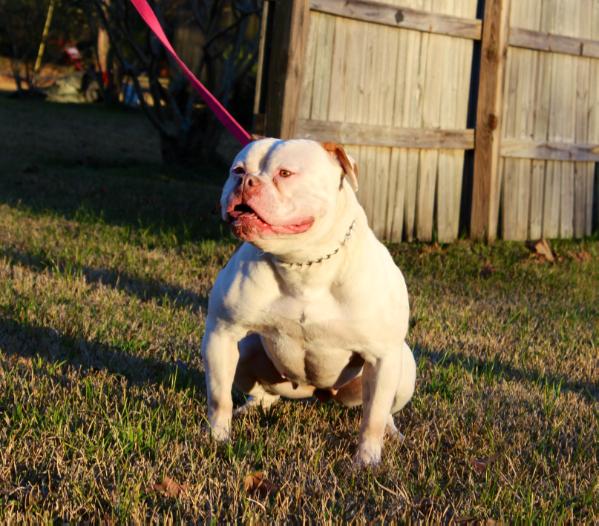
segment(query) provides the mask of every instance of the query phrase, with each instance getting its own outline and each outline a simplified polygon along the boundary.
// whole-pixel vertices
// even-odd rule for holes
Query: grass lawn
[[[208,439],[202,366],[199,355],[208,292],[217,273],[237,245],[212,213],[223,178],[215,168],[198,169],[199,180],[180,180],[159,165],[157,139],[141,114],[83,106],[0,99],[0,484],[0,523],[14,523],[15,519],[124,522],[174,521],[227,522],[414,520],[433,522],[497,520],[532,523],[597,523],[599,519],[598,447],[599,343],[599,240],[553,243],[560,260],[555,265],[536,259],[521,243],[497,243],[492,247],[464,242],[445,247],[415,244],[390,247],[405,275],[411,295],[412,321],[408,340],[418,358],[417,394],[395,420],[407,440],[387,443],[380,467],[357,472],[351,465],[361,413],[329,403],[284,401],[267,413],[257,412],[235,420],[231,442],[220,446]],[[244,478],[260,471],[268,481],[259,489],[244,488]]]

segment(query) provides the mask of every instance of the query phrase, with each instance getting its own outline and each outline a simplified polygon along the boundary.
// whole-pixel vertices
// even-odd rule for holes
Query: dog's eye
[[[243,166],[238,166],[232,169],[232,173],[236,174],[237,175],[243,175],[245,172],[245,170]]]
[[[290,170],[282,169],[280,170],[279,171],[279,176],[284,178],[288,177],[292,175],[292,173]]]

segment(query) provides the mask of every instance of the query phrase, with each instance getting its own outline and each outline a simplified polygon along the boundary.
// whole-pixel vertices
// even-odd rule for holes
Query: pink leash
[[[195,76],[180,58],[172,46],[164,32],[155,14],[147,2],[147,0],[130,0],[144,21],[179,65],[185,75],[202,98],[218,119],[233,136],[244,146],[252,141],[252,137],[235,119],[214,96]]]

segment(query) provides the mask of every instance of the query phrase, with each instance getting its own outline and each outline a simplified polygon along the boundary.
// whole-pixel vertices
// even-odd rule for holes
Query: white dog
[[[220,441],[229,438],[232,414],[232,384],[250,397],[243,409],[257,404],[267,408],[280,398],[332,398],[348,406],[363,404],[363,416],[356,460],[361,464],[376,464],[380,459],[384,433],[397,434],[392,415],[412,398],[417,368],[411,351],[404,341],[408,329],[409,307],[405,280],[386,249],[375,237],[353,190],[357,189],[356,167],[339,145],[303,140],[264,139],[250,143],[235,158],[221,196],[222,217],[231,224],[235,235],[245,241],[220,273],[211,292],[202,351],[206,372],[209,420],[213,437]]]

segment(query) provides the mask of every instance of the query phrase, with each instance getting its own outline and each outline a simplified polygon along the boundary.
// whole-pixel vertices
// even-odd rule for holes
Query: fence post
[[[272,41],[268,44],[271,50],[267,92],[265,133],[269,136],[287,139],[292,138],[295,134],[303,74],[304,59],[309,27],[309,0],[277,0],[270,6],[274,8],[273,30]]]
[[[508,44],[510,0],[486,0],[484,11],[482,31],[481,57],[475,138],[475,147],[471,223],[470,233],[472,238],[491,241],[496,238],[497,230],[499,199],[499,164],[502,117],[503,81]]]

